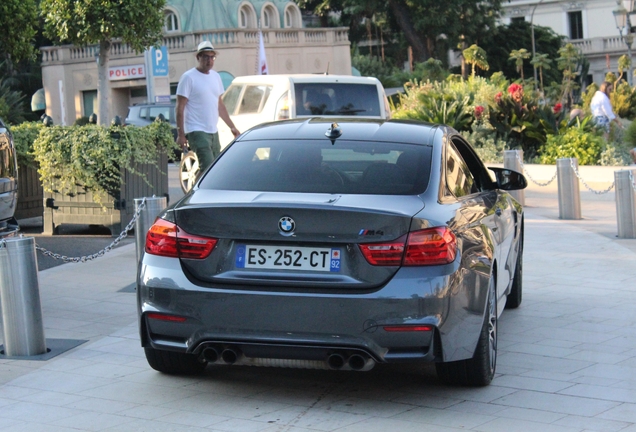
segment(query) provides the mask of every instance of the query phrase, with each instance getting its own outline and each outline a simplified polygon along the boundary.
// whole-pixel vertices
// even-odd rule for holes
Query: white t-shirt
[[[596,91],[591,101],[590,105],[590,109],[594,117],[601,116],[605,116],[611,121],[616,117],[613,112],[610,100],[606,94],[600,91]]]
[[[194,68],[185,72],[182,76],[177,87],[177,95],[182,96],[188,99],[184,112],[184,131],[186,134],[194,131],[200,131],[208,133],[214,133],[218,132],[217,125],[219,119],[218,102],[219,97],[223,94],[224,88],[219,74],[215,70],[210,70],[208,74],[203,73]]]

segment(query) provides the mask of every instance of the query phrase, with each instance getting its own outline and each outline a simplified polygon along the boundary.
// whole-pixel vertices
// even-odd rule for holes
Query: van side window
[[[224,93],[222,97],[223,102],[227,110],[230,115],[234,114],[236,109],[239,97],[243,87],[242,85],[236,85],[232,84]]]
[[[303,116],[318,115],[379,117],[381,113],[380,108],[380,99],[377,86],[369,84],[320,82],[322,83],[294,83],[294,90],[296,97],[296,116]]]
[[[269,96],[268,87],[263,85],[248,85],[246,88],[238,108],[238,114],[242,114],[257,113],[261,111],[267,97]]]

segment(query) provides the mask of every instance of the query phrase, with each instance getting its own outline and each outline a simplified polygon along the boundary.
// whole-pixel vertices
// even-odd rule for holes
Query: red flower
[[[562,108],[563,108],[561,103],[558,103],[554,105],[553,110],[554,113],[557,114],[560,112],[561,112]]]
[[[520,85],[516,83],[514,83],[509,86],[507,91],[511,96],[519,91],[523,92],[523,87]]]
[[[475,106],[474,110],[474,114],[475,118],[479,119],[483,113],[484,111],[484,107],[482,106]]]
[[[511,97],[516,103],[521,104],[521,103],[523,99],[524,91],[522,86],[516,83],[514,83],[509,86],[507,90]]]
[[[495,96],[494,99],[496,103],[500,103],[501,101],[502,96],[503,96],[502,92],[498,92]]]

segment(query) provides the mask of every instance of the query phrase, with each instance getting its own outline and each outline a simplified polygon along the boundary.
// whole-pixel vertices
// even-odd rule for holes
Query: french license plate
[[[334,248],[290,247],[255,245],[238,245],[236,256],[236,268],[304,270],[331,272],[340,272],[341,254],[340,249]]]

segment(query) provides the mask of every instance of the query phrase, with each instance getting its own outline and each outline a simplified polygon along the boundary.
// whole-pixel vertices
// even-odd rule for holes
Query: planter
[[[44,208],[43,202],[44,194],[42,184],[40,180],[39,175],[36,169],[30,166],[20,164],[18,174],[18,200],[15,215],[16,220],[42,216]]]
[[[135,211],[133,199],[153,196],[168,196],[168,157],[162,153],[157,166],[147,164],[135,166],[136,170],[145,175],[148,183],[141,177],[126,170],[122,170],[122,184],[117,196],[109,195],[103,193],[102,204],[94,203],[93,198],[93,192],[85,190],[82,186],[78,186],[73,194],[47,193],[43,194],[44,235],[53,235],[61,224],[77,224],[102,225],[110,229],[112,236],[118,236],[132,219]]]

